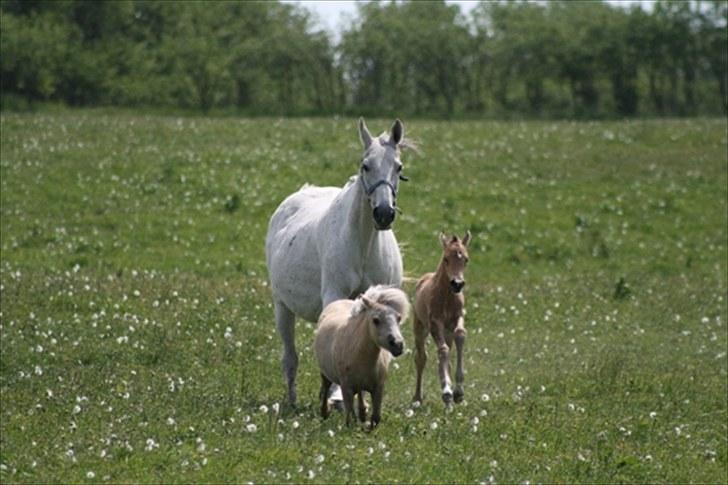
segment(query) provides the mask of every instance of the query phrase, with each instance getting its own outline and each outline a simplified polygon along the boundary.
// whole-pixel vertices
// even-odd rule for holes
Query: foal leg
[[[425,345],[427,336],[427,329],[421,321],[416,318],[414,320],[415,348],[415,361],[417,374],[416,377],[416,388],[413,400],[414,401],[422,402],[422,379],[423,371],[425,367],[427,359],[427,354]]]
[[[295,346],[295,315],[281,301],[274,301],[274,312],[277,329],[283,343],[282,368],[287,385],[288,393],[288,401],[291,406],[295,406],[297,397],[295,380],[298,364],[298,358]]]
[[[442,324],[436,323],[433,326],[433,337],[438,350],[438,357],[439,361],[438,366],[438,373],[442,390],[442,399],[448,408],[452,405],[453,396],[449,371],[449,347],[443,334]]]
[[[325,419],[329,416],[330,412],[328,404],[328,392],[331,385],[331,381],[323,374],[321,374],[322,381],[319,395],[321,408],[320,409],[321,416]]]
[[[460,317],[454,332],[455,343],[457,351],[457,358],[455,378],[456,382],[454,393],[454,398],[455,402],[461,402],[464,396],[464,389],[463,385],[464,381],[463,362],[463,349],[465,341],[466,333],[464,326],[464,321],[462,317]]]

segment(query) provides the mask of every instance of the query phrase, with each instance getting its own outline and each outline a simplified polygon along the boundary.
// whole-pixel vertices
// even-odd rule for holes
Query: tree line
[[[75,106],[111,106],[230,110],[244,114],[320,114],[345,113],[389,115],[600,118],[605,117],[711,115],[728,112],[727,2],[656,1],[650,9],[597,2],[481,2],[466,17],[457,6],[439,2],[372,2],[359,4],[359,15],[343,31],[338,43],[317,27],[307,11],[295,5],[272,2],[173,2],[138,0],[89,1],[83,0],[3,0],[0,4],[1,23],[0,66],[3,108],[27,107],[38,103],[57,102]]]

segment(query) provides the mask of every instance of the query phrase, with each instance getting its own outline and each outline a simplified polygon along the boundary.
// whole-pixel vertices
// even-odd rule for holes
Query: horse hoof
[[[453,395],[453,400],[454,398],[455,403],[459,403],[463,400],[464,396],[464,392],[462,389],[458,389],[456,388]]]
[[[442,394],[442,398],[443,402],[447,405],[451,404],[453,399],[453,395],[451,392],[447,392]]]
[[[337,411],[342,412],[344,411],[344,407],[343,402],[342,400],[334,400],[330,399],[329,402],[330,407],[337,410]]]

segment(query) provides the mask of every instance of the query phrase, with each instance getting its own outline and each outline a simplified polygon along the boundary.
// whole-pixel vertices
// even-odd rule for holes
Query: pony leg
[[[427,354],[425,345],[427,336],[427,330],[421,321],[415,318],[414,323],[415,345],[415,361],[417,374],[415,394],[412,401],[422,402],[422,379],[423,371],[425,367],[427,359]]]
[[[463,350],[465,341],[466,333],[464,326],[464,321],[462,317],[459,317],[457,326],[454,331],[455,337],[455,342],[457,353],[456,371],[455,376],[456,383],[454,393],[454,398],[455,402],[461,402],[464,396],[464,389],[463,385],[464,381],[463,362]]]
[[[449,371],[449,348],[442,333],[442,328],[437,324],[434,325],[433,337],[438,349],[438,373],[441,385],[442,393],[442,399],[448,408],[451,406],[453,396]]]
[[[274,312],[277,329],[283,344],[282,367],[288,390],[288,401],[291,406],[295,406],[297,397],[295,380],[298,364],[298,358],[295,346],[295,316],[281,301],[274,301]]]
[[[358,403],[358,417],[360,422],[363,423],[366,421],[367,408],[364,399],[363,391],[361,391],[357,393]]]
[[[381,419],[381,410],[383,395],[383,384],[381,384],[376,386],[375,390],[372,393],[372,408],[371,425],[370,429],[376,428]]]
[[[328,404],[328,392],[331,385],[331,381],[323,374],[321,374],[321,386],[319,395],[321,408],[320,409],[321,416],[325,419],[329,416],[330,412]]]
[[[349,427],[351,426],[351,422],[354,411],[353,403],[354,397],[354,391],[343,382],[341,386],[346,417],[346,426]]]

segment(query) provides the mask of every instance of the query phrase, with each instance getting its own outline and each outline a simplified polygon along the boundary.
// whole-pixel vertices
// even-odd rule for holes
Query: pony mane
[[[389,307],[401,315],[402,321],[407,319],[410,309],[410,303],[405,293],[398,288],[392,286],[382,285],[376,285],[367,289],[363,296],[379,304]],[[351,317],[355,317],[360,315],[365,312],[367,308],[360,295],[355,301],[351,311]]]

